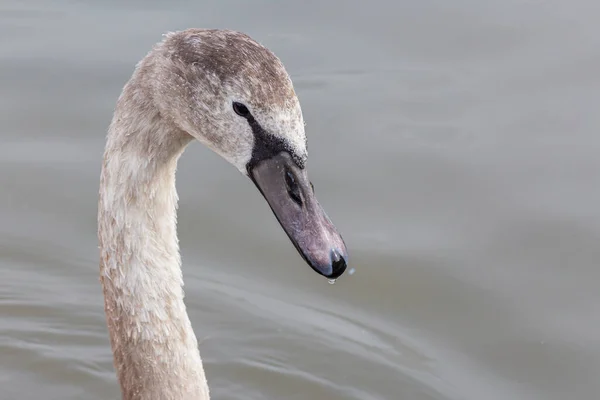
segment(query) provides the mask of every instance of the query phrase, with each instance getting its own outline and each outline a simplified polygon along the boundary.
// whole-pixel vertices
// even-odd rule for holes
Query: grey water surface
[[[355,272],[330,285],[303,263],[251,181],[198,143],[190,145],[180,162],[177,182],[180,196],[179,226],[187,301],[214,399],[405,399],[526,400],[598,399],[600,388],[600,25],[600,4],[596,1],[531,0],[243,1],[150,1],[4,0],[0,6],[0,399],[119,399],[103,310],[96,235],[96,204],[104,137],[117,96],[136,64],[165,32],[192,27],[229,28],[246,32],[279,54],[291,75],[303,107],[309,141],[309,170],[319,199],[344,236]]]

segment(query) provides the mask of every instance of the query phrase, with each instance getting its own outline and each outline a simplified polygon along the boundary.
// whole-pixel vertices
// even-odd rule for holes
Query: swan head
[[[244,34],[232,31],[192,29],[170,34],[152,51],[160,56],[152,58],[154,65],[148,67],[155,71],[154,99],[162,116],[219,154],[252,180],[267,201],[281,225],[301,255],[314,270],[328,278],[337,278],[346,270],[347,250],[342,238],[316,199],[306,168],[307,148],[302,111],[290,78],[280,60],[269,50]]]

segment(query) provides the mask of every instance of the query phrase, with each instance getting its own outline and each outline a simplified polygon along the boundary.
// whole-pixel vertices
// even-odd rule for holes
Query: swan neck
[[[124,399],[209,399],[208,390],[195,336],[184,304],[183,283],[176,227],[177,194],[175,187],[175,172],[178,159],[191,137],[166,122],[142,99],[151,98],[151,94],[140,96],[141,88],[128,84],[119,100],[113,121],[109,129],[101,177],[98,219],[101,259],[100,264],[101,280],[105,301],[105,309],[115,364]]]

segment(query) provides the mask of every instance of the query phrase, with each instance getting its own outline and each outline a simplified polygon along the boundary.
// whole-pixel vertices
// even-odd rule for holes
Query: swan
[[[100,280],[103,292],[105,312],[115,367],[123,399],[181,399],[208,400],[209,391],[195,335],[184,304],[183,282],[176,226],[177,195],[175,185],[175,173],[178,159],[190,142],[195,138],[221,156],[252,180],[271,208],[278,221],[304,260],[318,273],[334,280],[345,271],[348,256],[344,241],[316,199],[306,169],[307,151],[303,117],[291,80],[280,60],[269,50],[245,34],[227,30],[189,29],[166,34],[138,64],[118,99],[107,135],[101,173],[98,207],[98,236],[100,252]]]

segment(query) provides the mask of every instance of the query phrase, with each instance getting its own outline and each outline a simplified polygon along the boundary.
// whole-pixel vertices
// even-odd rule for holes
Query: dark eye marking
[[[299,187],[297,183],[294,174],[290,170],[286,170],[285,175],[285,179],[288,191],[288,193],[294,202],[296,202],[301,208],[303,203],[301,198],[300,191]]]
[[[250,115],[250,111],[249,110],[244,104],[237,102],[233,102],[233,108],[234,112],[240,116],[244,117],[248,117]]]
[[[302,170],[305,166],[306,156],[300,157],[295,150],[286,139],[269,134],[259,123],[245,105],[239,102],[233,101],[232,106],[235,113],[246,119],[250,126],[254,137],[254,144],[251,157],[246,166],[249,176],[251,171],[260,161],[271,158],[282,152],[287,152],[292,158],[295,164]],[[302,200],[299,194],[299,188],[294,192],[298,195],[293,199],[301,206]],[[292,172],[291,178],[295,178]]]
[[[302,170],[305,166],[305,158],[299,156],[290,145],[288,142],[280,137],[274,136],[265,131],[256,120],[252,114],[249,114],[246,118],[252,130],[254,137],[254,147],[253,147],[251,159],[246,166],[249,176],[251,171],[260,161],[271,158],[276,155],[285,151],[292,157],[296,165]]]

